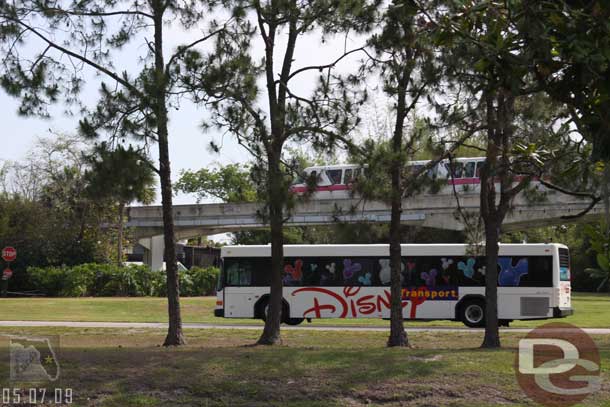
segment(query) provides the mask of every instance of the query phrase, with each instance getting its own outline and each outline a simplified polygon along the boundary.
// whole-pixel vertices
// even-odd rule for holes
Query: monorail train
[[[316,166],[305,168],[303,173],[289,189],[299,195],[305,194],[308,190],[307,180],[315,176],[317,180],[312,196],[316,199],[333,199],[350,198],[352,187],[359,176],[366,176],[366,167],[354,164],[338,165]],[[484,157],[470,157],[468,158],[457,158],[450,160],[444,160],[440,162],[427,172],[426,176],[431,179],[446,180],[446,185],[442,186],[440,192],[451,193],[455,185],[457,192],[464,193],[480,193],[480,183],[479,174],[485,159]],[[415,170],[427,164],[428,160],[408,162],[410,166]],[[451,177],[451,166],[453,173]]]

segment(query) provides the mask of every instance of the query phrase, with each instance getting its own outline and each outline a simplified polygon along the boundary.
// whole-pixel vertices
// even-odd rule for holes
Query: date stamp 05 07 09
[[[73,388],[53,387],[48,386],[52,383],[58,384],[61,370],[58,356],[59,348],[59,336],[35,336],[1,335],[8,341],[9,371],[9,377],[10,387],[3,387],[0,399],[0,406],[29,405],[43,404],[48,405],[69,405],[73,403]]]

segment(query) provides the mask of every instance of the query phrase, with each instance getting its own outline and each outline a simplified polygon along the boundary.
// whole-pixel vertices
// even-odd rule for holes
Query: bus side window
[[[319,275],[319,286],[343,286],[343,280],[341,271],[342,263],[340,259],[334,258],[321,258],[317,260],[317,265],[318,267],[316,271]]]
[[[344,268],[343,275],[346,280],[349,281],[349,285],[356,286],[371,286],[376,285],[377,277],[378,279],[377,271],[372,258],[355,258],[351,259],[346,259],[352,263],[343,262]]]
[[[320,265],[317,258],[305,258],[303,266],[303,286],[319,286],[321,277]]]
[[[411,287],[415,285],[416,276],[415,270],[417,269],[416,264],[416,258],[404,258],[403,256],[402,261],[401,272],[401,281],[403,287]]]
[[[521,276],[519,282],[520,287],[553,287],[553,281],[552,256],[529,256],[527,258],[529,266],[527,271],[529,272]]]
[[[453,263],[453,267],[449,268],[450,271],[449,276],[450,281],[455,281],[460,286],[484,286],[485,284],[484,270],[485,262],[485,257],[459,256],[452,257]]]
[[[226,260],[227,265],[226,272],[227,286],[250,286],[252,281],[252,265],[248,263],[248,260],[244,259],[238,260]]]

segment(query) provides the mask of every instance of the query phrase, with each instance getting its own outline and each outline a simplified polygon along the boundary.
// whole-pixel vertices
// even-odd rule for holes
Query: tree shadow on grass
[[[100,391],[111,394],[118,392],[140,394],[159,392],[166,395],[168,401],[172,400],[177,391],[191,396],[222,402],[228,395],[233,402],[295,401],[313,399],[322,400],[340,397],[354,388],[363,384],[379,383],[395,379],[419,379],[436,373],[442,365],[440,361],[426,359],[431,352],[419,353],[421,360],[413,359],[411,353],[382,349],[365,350],[317,349],[307,349],[283,347],[265,348],[247,348],[239,347],[170,350],[157,348],[151,349],[62,349],[62,366],[61,385],[79,390],[81,397],[94,397]]]

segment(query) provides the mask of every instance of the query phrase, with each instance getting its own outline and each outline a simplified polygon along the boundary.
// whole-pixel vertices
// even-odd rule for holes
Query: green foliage
[[[593,144],[594,159],[610,159],[610,125],[607,119],[607,113],[610,109],[610,84],[607,79],[610,72],[610,3],[603,1],[588,2],[560,0],[551,2],[526,2],[523,24],[519,28],[526,36],[527,45],[531,53],[531,58],[535,59],[535,75],[553,98],[571,107],[570,116],[583,137]]]
[[[216,284],[220,274],[220,270],[215,267],[208,267],[204,268],[198,267],[192,267],[190,270],[182,272],[189,275],[192,282],[192,286],[190,291],[186,290],[181,284],[181,295],[192,296],[211,295],[214,293]]]
[[[65,266],[59,267],[28,267],[27,272],[32,287],[50,296],[65,296],[69,297],[88,296],[140,296],[153,294],[151,279],[153,275],[146,266],[138,266],[118,267],[114,265],[89,263],[70,267]]]
[[[71,267],[30,267],[26,270],[31,287],[49,296],[70,297],[93,296],[166,296],[166,277],[164,271],[151,271],[149,267],[131,265],[124,267],[108,264],[89,263]],[[214,267],[201,268],[193,267],[192,269],[179,272],[181,294],[188,296],[212,295],[219,273],[219,269]]]
[[[610,291],[610,236],[607,227],[603,222],[599,224],[591,225],[587,225],[585,232],[591,244],[591,251],[595,256],[597,267],[589,268],[585,270],[590,274],[592,278],[597,279],[600,281],[597,291],[601,291],[605,285]]]
[[[112,150],[107,142],[102,142],[94,148],[92,153],[86,155],[86,161],[90,168],[85,173],[85,179],[87,183],[87,191],[90,196],[99,199],[107,199],[123,205],[128,204],[135,200],[145,203],[150,203],[154,200],[155,192],[154,188],[155,180],[154,173],[148,159],[142,151],[137,150],[131,145],[127,148],[119,144]]]
[[[84,176],[86,165],[83,155],[88,146],[71,137],[59,136],[51,140],[40,139],[22,162],[13,163],[6,184],[0,185],[6,189],[0,193],[0,245],[11,245],[17,248],[18,256],[12,267],[15,272],[9,283],[11,291],[32,290],[26,277],[26,268],[31,267],[62,266],[93,262],[106,262],[109,258],[109,252],[114,231],[102,228],[102,224],[110,221],[114,207],[110,202],[94,199],[85,193],[89,184]]]
[[[227,164],[229,165],[220,166],[216,169],[209,169],[203,168],[197,171],[182,171],[179,179],[175,185],[175,190],[187,193],[196,193],[199,200],[206,198],[217,198],[227,203],[250,202],[260,201],[256,188],[250,176],[249,167],[236,164]]]

